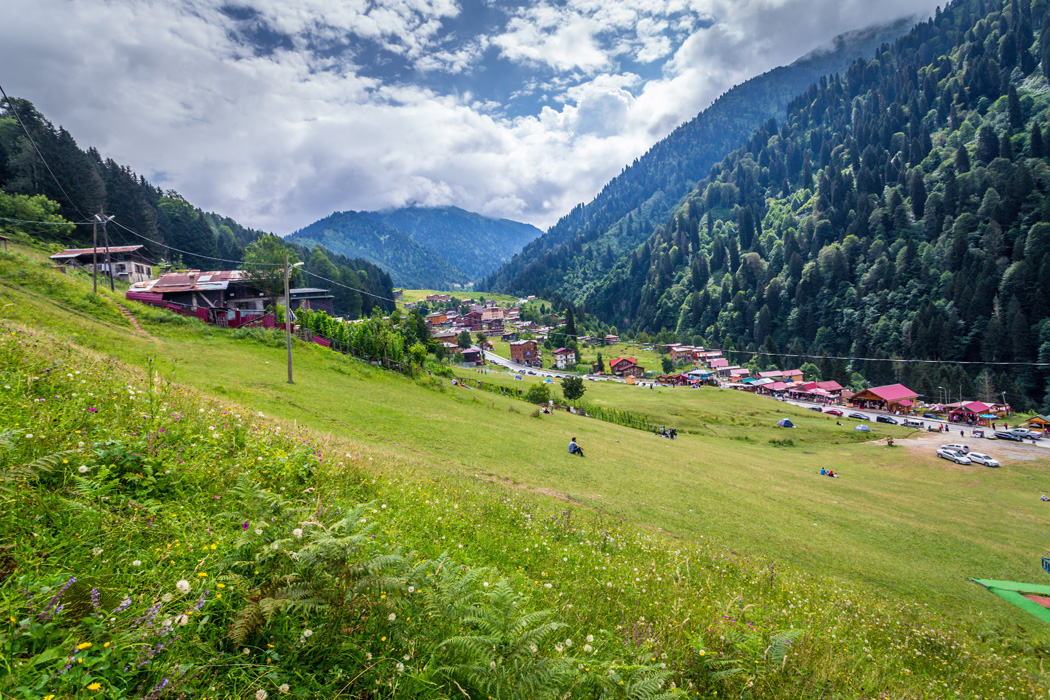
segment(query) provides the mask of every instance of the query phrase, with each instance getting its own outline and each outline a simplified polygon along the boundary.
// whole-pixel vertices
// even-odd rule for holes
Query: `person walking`
[[[584,453],[576,441],[576,437],[572,437],[572,438],[569,444],[568,450],[570,454],[577,454],[581,457],[584,457]]]

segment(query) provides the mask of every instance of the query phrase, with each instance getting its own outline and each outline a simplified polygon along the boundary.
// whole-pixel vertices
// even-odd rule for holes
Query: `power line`
[[[89,218],[79,208],[72,198],[68,194],[44,157],[19,114],[13,103],[0,84],[0,92],[3,96],[9,109],[15,116],[38,156],[65,197],[82,218]]]
[[[283,267],[283,264],[267,263],[257,263],[240,260],[233,260],[204,255],[179,249],[165,243],[157,241],[132,230],[115,220],[112,223],[131,234],[166,249],[203,259],[211,260],[230,263],[238,265],[274,267]]]
[[[6,221],[16,223],[57,226],[66,226],[89,225],[93,222],[88,221],[84,222],[60,222],[38,221],[33,221],[7,217],[0,217],[0,221]]]
[[[348,289],[378,299],[386,301],[390,301],[396,304],[399,303],[398,300],[385,297],[363,290],[328,279],[317,274],[304,269],[303,272],[306,274],[334,285]]]

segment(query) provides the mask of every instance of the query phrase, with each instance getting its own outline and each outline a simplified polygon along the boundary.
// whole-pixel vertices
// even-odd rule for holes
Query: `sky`
[[[629,163],[732,86],[820,47],[840,33],[919,13],[931,13],[938,3],[922,0],[516,0],[4,0],[0,11],[0,83],[9,95],[28,99],[51,121],[68,129],[83,149],[92,146],[166,190],[174,189],[198,207],[232,217],[247,226],[285,235],[335,211],[381,209],[406,205],[451,206],[548,227],[577,204],[589,201]]]

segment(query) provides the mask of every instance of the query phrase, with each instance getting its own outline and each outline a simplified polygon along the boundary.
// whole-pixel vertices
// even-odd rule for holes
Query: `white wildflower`
[[[190,583],[186,580],[181,580],[176,583],[176,588],[180,593],[184,595],[189,593],[191,588]]]
[[[403,663],[399,661],[396,665],[396,669],[398,673],[403,673],[404,669],[405,668]]]
[[[185,613],[176,617],[174,621],[177,625],[181,626],[185,626],[189,623],[189,618]]]
[[[278,685],[278,690],[283,694],[287,694],[289,691],[289,685],[286,683],[279,686]]]
[[[141,561],[139,560],[135,560],[132,562],[132,566],[136,567],[140,567],[141,565]]]
[[[303,530],[300,528],[295,528],[292,532],[293,537],[297,538],[301,538],[303,534]]]
[[[594,639],[593,635],[587,635],[586,640],[588,642],[593,642],[594,640]]]
[[[263,689],[259,689],[255,694],[256,700],[265,700],[268,696],[267,691]],[[201,409],[202,414],[204,409]]]
[[[388,617],[388,619],[391,623],[392,622],[396,620],[396,615],[395,613],[391,613]]]
[[[82,465],[78,468],[78,472],[82,474],[86,473],[89,471],[89,467],[86,466],[86,465]]]

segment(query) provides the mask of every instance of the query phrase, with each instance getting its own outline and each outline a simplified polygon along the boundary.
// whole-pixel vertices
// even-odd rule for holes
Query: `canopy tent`
[[[870,432],[871,430],[870,426],[864,425],[857,425],[854,429],[855,431]]]
[[[553,383],[553,380],[549,377],[545,379],[545,383]]]
[[[785,418],[777,422],[777,426],[788,428],[794,428],[795,426],[789,419]]]
[[[996,595],[1043,621],[1050,623],[1050,586],[1015,582],[971,578],[970,580],[984,587]]]

